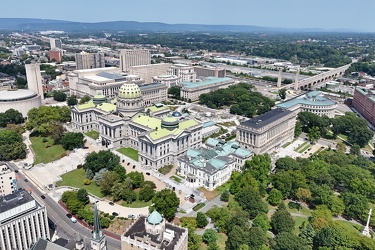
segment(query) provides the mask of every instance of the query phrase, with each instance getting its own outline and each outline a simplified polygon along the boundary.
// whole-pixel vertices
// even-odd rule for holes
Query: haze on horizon
[[[160,22],[172,24],[209,24],[232,25],[250,25],[267,27],[307,29],[314,28],[333,30],[342,30],[374,32],[375,15],[373,15],[375,0],[361,0],[357,1],[347,0],[317,0],[313,1],[289,0],[280,1],[276,0],[214,0],[192,0],[188,1],[170,0],[121,0],[103,1],[93,0],[89,1],[65,0],[63,2],[46,0],[19,0],[17,1],[5,1],[0,4],[2,11],[0,18],[35,18],[85,22],[126,21],[153,22]]]

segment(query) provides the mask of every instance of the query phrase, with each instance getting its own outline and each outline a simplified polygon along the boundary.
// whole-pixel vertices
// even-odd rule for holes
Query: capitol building
[[[99,134],[99,141],[108,148],[118,149],[124,147],[129,147],[138,151],[139,157],[139,161],[142,165],[151,167],[156,169],[165,165],[172,164],[190,148],[200,148],[202,139],[202,124],[196,120],[184,116],[178,112],[171,112],[167,106],[158,103],[146,107],[140,87],[134,83],[124,83],[120,88],[116,98],[109,101],[108,97],[98,94],[89,102],[73,107],[71,113],[72,121],[72,125],[75,130],[80,132],[97,131]]]

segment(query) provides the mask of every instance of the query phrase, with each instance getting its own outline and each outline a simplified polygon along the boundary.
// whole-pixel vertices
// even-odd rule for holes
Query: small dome
[[[148,216],[147,221],[149,224],[156,225],[161,223],[163,219],[160,213],[159,213],[155,210]]]
[[[98,94],[94,96],[93,99],[94,104],[98,105],[101,104],[106,101],[106,96],[105,96],[101,94]]]
[[[161,122],[161,127],[164,128],[172,130],[178,127],[179,123],[178,119],[175,117],[165,117]]]
[[[121,98],[127,99],[140,97],[141,95],[141,91],[138,85],[137,85],[133,83],[124,83],[119,90],[118,97]]]
[[[182,115],[180,112],[176,111],[175,110],[172,114],[173,117],[181,117]]]

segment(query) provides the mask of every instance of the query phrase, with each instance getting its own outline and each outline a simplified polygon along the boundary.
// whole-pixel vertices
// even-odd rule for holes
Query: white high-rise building
[[[44,205],[40,204],[26,191],[22,189],[12,194],[7,195],[0,198],[0,250],[12,250],[10,249],[24,250],[29,248],[41,238],[46,239],[50,239],[46,207]]]
[[[0,182],[1,180],[0,187],[0,196],[2,196],[10,194],[17,190],[17,184],[15,174],[15,172],[10,169],[6,163],[1,163],[0,161]]]
[[[196,82],[196,74],[194,70],[194,67],[184,64],[175,64],[171,66],[168,71],[168,75],[174,75],[179,77],[179,82]]]
[[[43,100],[44,98],[42,82],[42,78],[40,70],[40,66],[37,62],[36,64],[25,64],[26,74],[28,85],[28,89],[31,90],[37,94],[40,95]]]
[[[84,69],[100,68],[104,68],[105,66],[104,53],[100,52],[96,53],[88,53],[83,51],[79,53],[76,53],[75,55],[76,67],[77,70]]]
[[[147,65],[151,64],[151,55],[149,50],[147,49],[137,49],[133,50],[127,49],[123,49],[125,50],[120,50],[120,67],[121,71],[125,72],[129,70],[130,67],[135,66],[143,65]]]
[[[62,47],[62,43],[60,39],[54,38],[50,38],[50,46],[51,50],[56,48],[61,49]]]

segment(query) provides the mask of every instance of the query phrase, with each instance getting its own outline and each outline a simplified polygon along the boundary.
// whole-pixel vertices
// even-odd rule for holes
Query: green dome
[[[149,224],[156,225],[161,223],[163,219],[160,213],[159,213],[155,210],[148,216],[147,220]]]
[[[105,96],[101,94],[98,94],[94,96],[93,99],[94,104],[98,105],[101,104],[106,101],[106,96]]]
[[[174,128],[178,128],[179,124],[179,122],[177,118],[175,117],[165,117],[161,122],[161,127],[164,128],[171,130],[176,129]]]
[[[93,99],[105,99],[106,97],[105,96],[101,94],[98,94],[94,96]]]
[[[124,86],[123,84],[119,90],[118,97],[121,98],[127,99],[132,98],[136,98],[141,96],[141,91],[137,84],[131,83],[125,83]]]

